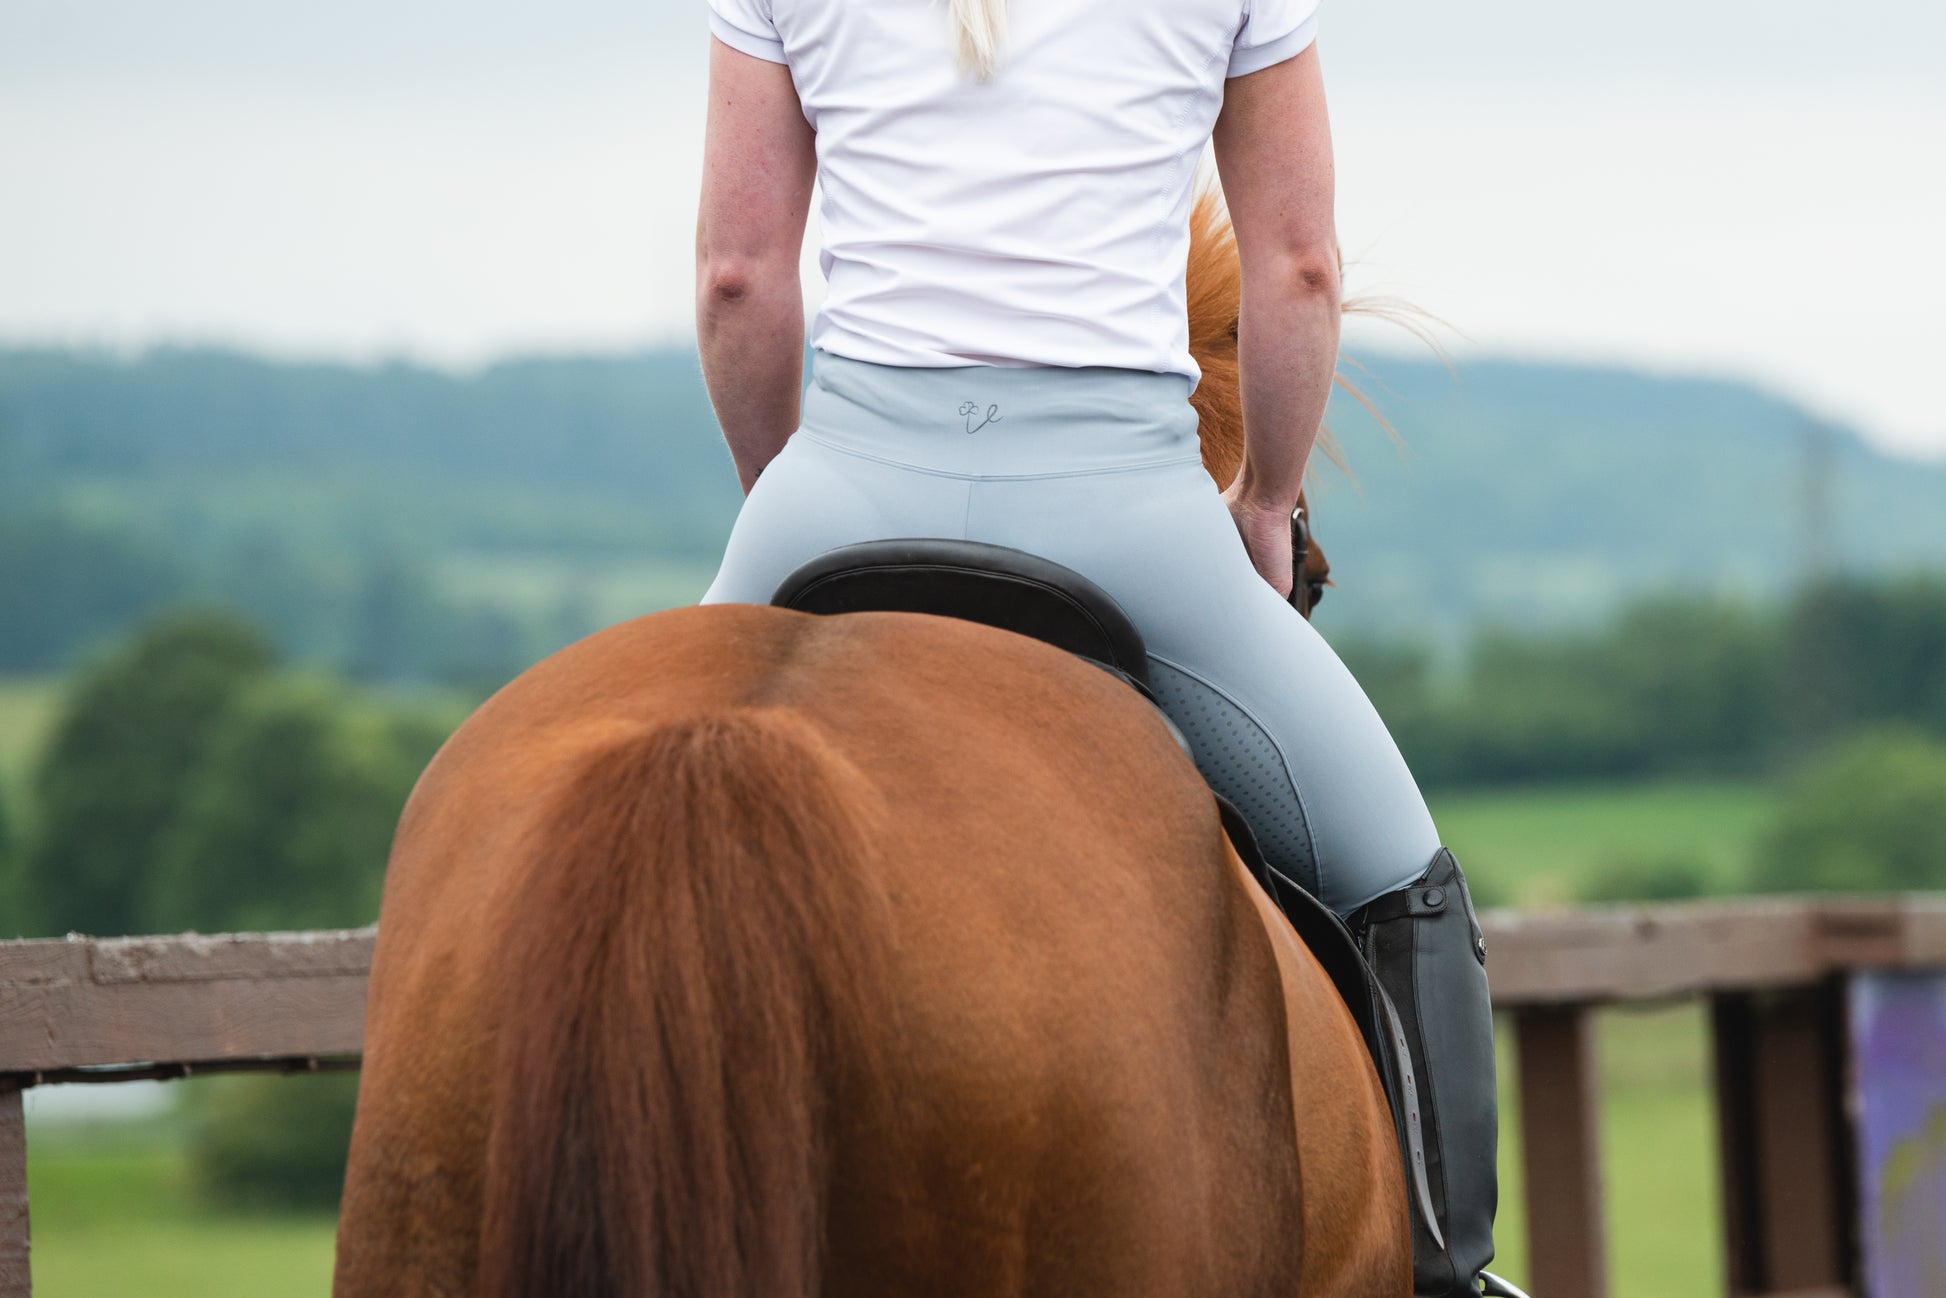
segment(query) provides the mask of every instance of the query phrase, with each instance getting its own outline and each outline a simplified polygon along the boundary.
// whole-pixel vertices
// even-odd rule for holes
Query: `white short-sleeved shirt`
[[[811,331],[812,346],[857,359],[905,366],[1112,366],[1201,376],[1188,348],[1184,281],[1194,175],[1222,101],[1223,81],[1297,55],[1314,39],[1318,0],[1010,0],[1006,41],[996,77],[983,84],[958,71],[946,7],[940,0],[709,0],[713,35],[744,53],[788,65],[805,115],[816,131],[826,298]]]

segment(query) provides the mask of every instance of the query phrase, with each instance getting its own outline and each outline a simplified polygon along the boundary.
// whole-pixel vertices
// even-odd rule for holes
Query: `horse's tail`
[[[795,714],[747,707],[669,723],[605,749],[578,777],[514,914],[488,1147],[479,1293],[485,1298],[743,1298],[798,1298],[818,1292],[828,1163],[827,1112],[839,1070],[857,1068],[885,896],[865,866],[876,795],[863,777]]]

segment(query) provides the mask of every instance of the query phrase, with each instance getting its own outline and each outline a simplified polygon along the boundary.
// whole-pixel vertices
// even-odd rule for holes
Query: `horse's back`
[[[542,663],[481,707],[429,768],[402,822],[388,877],[368,1025],[367,1072],[341,1230],[340,1293],[471,1291],[490,1174],[484,1158],[496,1102],[496,1049],[522,981],[504,953],[562,917],[537,914],[527,897],[587,788],[580,776],[616,748],[708,718],[768,719],[839,773],[827,788],[862,832],[849,922],[826,936],[875,970],[865,997],[833,1029],[872,1064],[834,1079],[819,1121],[831,1151],[822,1267],[827,1290],[848,1293],[1297,1293],[1300,1205],[1291,1054],[1285,1017],[1293,956],[1275,951],[1194,769],[1146,704],[1104,672],[1043,646],[968,623],[895,614],[823,619],[745,605],[656,614],[591,638]],[[790,890],[808,883],[783,872],[759,886]],[[586,940],[586,915],[553,939]]]

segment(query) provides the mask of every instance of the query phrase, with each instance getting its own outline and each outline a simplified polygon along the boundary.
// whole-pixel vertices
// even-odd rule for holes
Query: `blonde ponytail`
[[[982,82],[991,80],[996,71],[1006,32],[1006,0],[948,0],[958,59],[959,68]]]

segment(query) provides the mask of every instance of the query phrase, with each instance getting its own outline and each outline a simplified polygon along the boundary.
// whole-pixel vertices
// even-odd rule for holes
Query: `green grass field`
[[[1617,864],[1671,861],[1694,862],[1714,893],[1739,892],[1755,837],[1776,809],[1778,793],[1762,784],[1702,781],[1503,789],[1435,794],[1429,800],[1444,841],[1450,844],[1486,903],[1546,909],[1572,903],[1589,881]]]
[[[29,1181],[34,1289],[38,1298],[101,1298],[140,1293],[146,1298],[322,1298],[329,1293],[335,1222],[327,1216],[244,1216],[215,1214],[203,1209],[188,1176],[179,1123],[171,1120],[99,1125],[80,1130],[29,1120]]]

